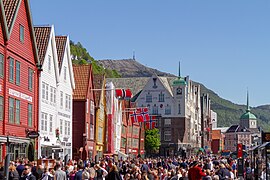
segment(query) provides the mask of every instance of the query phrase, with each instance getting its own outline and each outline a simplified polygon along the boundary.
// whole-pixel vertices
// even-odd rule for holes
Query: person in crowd
[[[12,163],[14,162],[10,163],[9,170],[9,180],[19,180],[20,177],[18,171],[17,172],[16,167],[14,163]]]
[[[55,165],[55,169],[54,167],[55,171],[54,179],[57,180],[66,180],[66,174],[61,168],[61,164],[58,160]]]
[[[188,179],[191,180],[201,180],[202,178],[203,177],[207,175],[202,171],[201,167],[197,166],[199,165],[199,162],[198,161],[194,161],[190,166],[192,167],[188,170]]]
[[[24,164],[24,169],[20,178],[20,180],[36,180],[36,178],[31,172],[31,170],[32,166],[28,164],[26,164],[25,166]]]
[[[106,178],[108,180],[122,180],[121,176],[120,176],[117,168],[116,165],[112,164],[110,164],[110,170]]]

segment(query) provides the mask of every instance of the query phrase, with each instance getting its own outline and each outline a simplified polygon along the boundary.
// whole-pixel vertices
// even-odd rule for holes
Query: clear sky
[[[246,92],[248,87],[250,98],[250,106],[257,106],[270,103],[270,1],[266,0],[132,0],[44,0],[30,0],[33,20],[35,25],[53,24],[57,35],[69,35],[71,40],[82,43],[95,59],[126,59],[131,58],[134,50],[136,54],[136,60],[144,65],[178,75],[178,62],[181,61],[181,76],[189,75],[191,79],[202,83],[222,97],[235,103],[246,104]]]

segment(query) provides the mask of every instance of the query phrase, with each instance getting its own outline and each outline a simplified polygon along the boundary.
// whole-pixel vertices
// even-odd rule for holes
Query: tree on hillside
[[[160,144],[160,139],[159,130],[155,128],[154,129],[150,129],[145,131],[145,147],[147,154],[151,155],[152,154],[158,153],[161,143]]]

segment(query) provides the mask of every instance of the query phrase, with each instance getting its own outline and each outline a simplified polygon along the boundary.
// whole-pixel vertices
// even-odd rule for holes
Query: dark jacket
[[[80,170],[76,172],[74,179],[75,180],[82,180],[82,172],[83,172],[80,168]]]
[[[106,180],[122,180],[122,179],[118,172],[116,171],[111,171],[110,173],[109,171],[107,178],[106,176]]]
[[[36,178],[32,173],[28,176],[24,176],[20,177],[20,180],[36,180]]]
[[[20,177],[18,171],[16,170],[12,171],[10,171],[9,174],[9,180],[19,180]]]

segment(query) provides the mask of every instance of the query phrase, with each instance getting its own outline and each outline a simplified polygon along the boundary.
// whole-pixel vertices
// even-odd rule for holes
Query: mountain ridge
[[[239,123],[241,115],[246,112],[246,105],[242,104],[237,104],[223,98],[222,98],[216,93],[213,90],[209,89],[200,82],[194,82],[200,84],[201,88],[201,94],[206,93],[210,94],[211,104],[211,109],[217,113],[218,121],[218,127],[224,127]],[[143,65],[134,59],[126,59],[116,60],[108,59],[106,60],[97,60],[98,63],[105,68],[116,70],[120,74],[122,78],[143,77],[151,77],[155,72],[158,76],[173,77],[177,77],[169,73],[163,72],[156,69],[147,67]],[[262,105],[255,107],[251,107],[251,112],[256,115],[258,121],[258,125],[262,127],[265,130],[270,130],[270,105],[266,104],[267,105]]]

